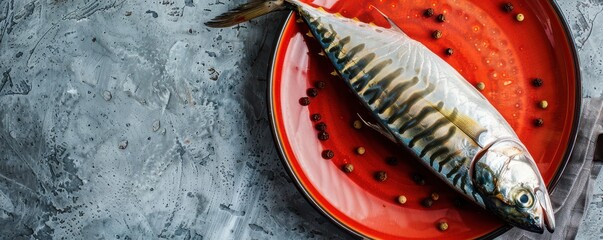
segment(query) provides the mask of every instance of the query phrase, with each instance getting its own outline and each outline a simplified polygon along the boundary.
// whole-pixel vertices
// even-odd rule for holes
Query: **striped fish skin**
[[[326,12],[295,0],[259,0],[244,4],[205,23],[208,27],[229,27],[270,12],[292,8],[298,12],[307,24],[338,72],[350,88],[372,113],[388,136],[412,150],[415,155],[438,176],[460,193],[515,226],[528,230],[542,233],[545,228],[552,233],[555,226],[553,211],[545,184],[532,157],[509,125],[490,103],[453,68],[420,43],[413,40],[396,27],[386,28],[371,25]]]
[[[400,31],[379,27],[328,13],[299,3],[298,11],[309,27],[311,32],[319,42],[336,69],[362,102],[370,109],[383,127],[415,154],[440,177],[462,194],[516,226],[532,231],[542,233],[545,227],[552,231],[554,227],[554,219],[547,190],[532,158],[510,126],[492,105],[452,67],[421,44]],[[518,150],[512,155],[495,154],[502,151],[511,152]],[[531,206],[523,204],[526,195]],[[490,175],[478,174],[482,172],[492,173]]]

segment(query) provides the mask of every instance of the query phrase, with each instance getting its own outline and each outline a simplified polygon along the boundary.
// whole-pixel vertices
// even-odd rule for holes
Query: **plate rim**
[[[275,65],[277,60],[277,57],[286,27],[296,13],[292,10],[288,14],[285,20],[281,25],[276,44],[271,47],[273,52],[268,71],[269,76],[266,94],[268,102],[267,107],[270,120],[270,128],[279,157],[289,176],[294,182],[297,189],[311,206],[337,226],[345,231],[363,239],[370,238],[339,221],[325,210],[310,194],[297,177],[287,159],[282,140],[279,136],[277,126],[277,122],[274,110],[275,105],[273,88],[274,84]],[[563,158],[562,162],[556,171],[548,186],[550,194],[553,194],[562,174],[566,168],[574,149],[582,113],[582,85],[579,59],[576,48],[576,44],[573,39],[573,35],[570,29],[563,13],[560,9],[558,4],[553,0],[546,1],[553,9],[562,26],[562,30],[569,44],[569,48],[574,67],[575,77],[575,93],[574,115],[572,119],[573,123]],[[492,239],[503,234],[514,227],[508,224],[504,225],[489,233],[479,237],[478,239]]]

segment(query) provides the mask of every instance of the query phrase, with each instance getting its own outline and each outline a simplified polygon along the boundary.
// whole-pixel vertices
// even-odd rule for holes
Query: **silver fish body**
[[[514,225],[535,232],[554,231],[554,220],[552,208],[546,187],[532,158],[511,127],[492,105],[452,67],[420,43],[410,38],[394,25],[389,29],[350,19],[292,0],[288,1],[305,21],[340,75],[365,106],[370,109],[384,132],[397,142],[411,149],[414,154],[437,175],[460,193]]]

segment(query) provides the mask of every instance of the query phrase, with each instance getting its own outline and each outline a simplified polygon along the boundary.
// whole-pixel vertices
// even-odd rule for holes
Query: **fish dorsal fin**
[[[383,16],[386,21],[390,24],[391,29],[392,29],[403,34],[405,34],[401,28],[391,19],[385,14],[375,6],[373,5],[369,6],[371,7],[375,10],[382,16]]]
[[[455,108],[451,111],[443,108],[443,104],[436,105],[432,106],[441,113],[445,117],[449,120],[457,127],[474,141],[478,146],[483,147],[479,142],[479,137],[482,133],[488,131],[482,127],[473,119],[468,116],[458,112],[459,111]]]

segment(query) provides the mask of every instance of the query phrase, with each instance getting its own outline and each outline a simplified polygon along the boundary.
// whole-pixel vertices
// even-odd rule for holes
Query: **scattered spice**
[[[318,134],[318,139],[322,141],[328,140],[329,138],[329,134],[325,131],[323,131]]]
[[[126,11],[125,14],[125,16],[131,16],[132,15],[132,11]]]
[[[315,125],[315,129],[322,132],[326,131],[327,125],[323,122],[321,122]]]
[[[425,180],[424,179],[421,175],[417,173],[413,173],[412,176],[413,181],[417,184],[419,185],[423,185],[425,184]]]
[[[299,103],[303,106],[306,106],[310,104],[310,100],[309,97],[303,97],[299,99]]]
[[[505,2],[502,6],[502,10],[506,12],[512,12],[514,8],[512,4],[513,3],[508,2],[506,4]]]
[[[128,141],[126,140],[121,141],[118,145],[118,148],[124,150],[122,149],[126,149],[128,145]]]
[[[445,22],[446,20],[446,18],[444,14],[439,14],[437,17],[437,21],[440,22]]]
[[[188,32],[190,33],[188,34],[192,34],[193,32],[193,30],[189,28]]]
[[[356,129],[361,129],[363,125],[361,121],[359,120],[355,120],[353,123],[353,127]]]
[[[390,157],[386,159],[386,163],[391,166],[395,166],[398,165],[398,159],[394,157]]]
[[[366,151],[367,150],[363,147],[360,147],[356,148],[356,153],[359,155],[364,155]]]
[[[447,222],[443,221],[438,224],[438,229],[441,231],[446,231],[448,228],[449,227]]]
[[[93,37],[92,40],[92,42],[96,42],[96,37]]]
[[[315,88],[311,88],[307,89],[307,95],[310,97],[316,97],[318,94],[318,90]]]
[[[376,172],[374,176],[376,180],[380,182],[384,182],[387,178],[387,173],[384,171],[379,171],[377,172]]]
[[[442,37],[442,32],[440,30],[436,30],[432,32],[432,36],[434,39],[438,39]]]
[[[516,15],[515,18],[518,22],[520,22],[524,21],[525,16],[521,13],[520,13]]]
[[[454,50],[452,48],[448,48],[445,50],[445,54],[449,56],[453,55],[454,54]]]
[[[334,152],[331,150],[324,150],[321,155],[324,159],[332,159],[334,156]]]
[[[344,172],[349,173],[353,172],[354,168],[355,167],[351,164],[345,164],[342,169],[343,169]]]
[[[536,127],[540,127],[543,126],[544,122],[542,118],[538,118],[534,120],[534,124]]]
[[[311,115],[311,120],[313,121],[317,121],[321,120],[321,115],[317,113]]]
[[[423,15],[426,17],[430,17],[434,15],[434,9],[432,8],[428,8],[424,10]]]
[[[104,90],[102,94],[105,101],[107,101],[111,100],[112,96],[111,92],[109,91]]]
[[[402,195],[400,195],[397,199],[398,203],[403,204],[404,204],[408,201],[407,200],[406,196]]]
[[[439,198],[439,194],[436,192],[432,192],[430,196],[431,199],[435,201],[437,201]]]
[[[480,82],[476,84],[476,88],[481,91],[485,89],[485,84],[484,82]]]
[[[433,204],[434,203],[432,199],[430,198],[425,198],[421,201],[421,205],[427,208],[431,207]]]
[[[315,87],[318,89],[324,89],[326,87],[326,83],[323,81],[318,81],[315,83]]]
[[[548,102],[545,100],[543,100],[539,102],[538,105],[540,108],[545,109],[548,107]]]
[[[536,87],[539,87],[543,85],[543,80],[540,78],[534,78],[532,81],[532,85]]]

